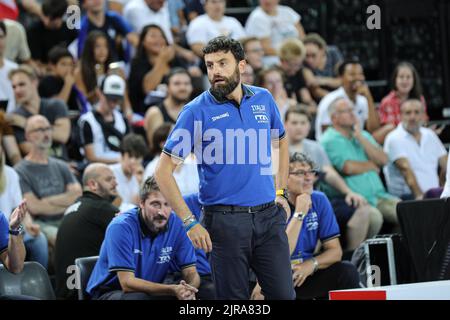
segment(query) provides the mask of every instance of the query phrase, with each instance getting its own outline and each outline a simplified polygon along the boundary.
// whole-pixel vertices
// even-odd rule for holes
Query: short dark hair
[[[69,50],[67,48],[60,46],[55,46],[49,51],[48,56],[48,60],[51,64],[55,65],[63,58],[69,57],[69,58],[73,59],[73,57]]]
[[[257,41],[260,42],[260,39],[256,37],[252,36],[251,37],[247,37],[243,39],[240,40],[241,43],[244,50],[245,51],[247,45],[251,42]]]
[[[347,59],[342,62],[338,67],[337,69],[337,73],[339,76],[343,76],[344,73],[347,66],[347,65],[356,64],[362,65],[359,59],[355,57],[352,57],[354,58]]]
[[[154,132],[152,140],[152,145],[153,145],[152,149],[152,153],[155,155],[160,154],[162,151],[160,144],[165,141],[166,141],[170,133],[172,128],[172,124],[168,122],[165,122],[159,126]]]
[[[123,154],[127,153],[130,157],[134,157],[138,158],[141,157],[145,157],[147,154],[148,147],[144,139],[141,135],[140,135],[132,133],[125,135],[121,142],[120,147],[121,153]]]
[[[226,53],[230,51],[238,62],[245,59],[245,55],[244,50],[240,42],[229,37],[223,36],[218,36],[218,37],[211,39],[203,49],[203,53],[204,55],[221,51],[223,51]]]
[[[288,109],[285,114],[284,119],[285,122],[288,121],[290,113],[291,114],[297,114],[305,116],[311,124],[311,118],[309,114],[307,113],[302,104],[298,104],[296,105],[288,108]]]
[[[3,20],[0,20],[0,28],[4,33],[6,36],[7,32],[6,26]]]
[[[180,67],[175,67],[170,70],[168,76],[167,74],[166,81],[168,85],[170,83],[170,79],[174,76],[178,74],[184,74],[188,76],[191,80],[192,83],[192,79],[191,76],[188,71],[184,68]]]
[[[43,4],[42,5],[42,11],[43,15],[51,19],[60,18],[64,16],[67,10],[68,6],[67,0],[44,0]]]
[[[310,166],[312,168],[310,169],[315,169],[315,164],[313,160],[307,155],[304,153],[299,152],[295,152],[291,154],[289,158],[289,164],[298,163],[302,164],[306,164]]]
[[[283,84],[286,82],[286,77],[284,72],[279,66],[275,65],[274,65],[267,68],[264,68],[260,71],[258,73],[256,77],[256,81],[255,82],[257,86],[265,87],[264,86],[265,78],[267,75],[268,74],[272,72],[278,72],[282,78]]]
[[[154,176],[149,176],[143,183],[141,187],[139,192],[140,200],[143,202],[148,198],[149,194],[156,192],[160,192],[160,189],[158,185]]]

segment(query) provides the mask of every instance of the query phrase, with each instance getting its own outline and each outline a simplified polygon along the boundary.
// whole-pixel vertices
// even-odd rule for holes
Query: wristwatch
[[[313,273],[315,273],[319,268],[319,264],[316,258],[314,257],[310,260],[312,260],[314,268]]]
[[[281,196],[285,198],[287,201],[288,199],[288,193],[287,189],[279,189],[277,190],[276,191],[276,196]]]
[[[305,216],[306,216],[306,213],[300,212],[295,212],[293,216],[295,218],[300,221],[303,221]]]
[[[22,224],[19,224],[19,227],[16,229],[9,229],[9,234],[14,235],[12,236],[17,236],[23,234],[24,232],[24,228]]]

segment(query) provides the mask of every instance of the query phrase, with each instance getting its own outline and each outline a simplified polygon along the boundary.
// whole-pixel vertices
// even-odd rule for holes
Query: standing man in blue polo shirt
[[[93,299],[110,300],[149,300],[175,297],[181,300],[193,300],[200,284],[200,279],[195,267],[196,261],[194,249],[182,226],[182,222],[176,215],[171,213],[171,209],[153,177],[149,177],[144,183],[140,191],[140,203],[139,208],[135,208],[116,217],[107,228],[105,239],[101,247],[99,259],[93,271],[87,286],[87,292]],[[167,274],[172,260],[181,268],[182,280],[177,284],[162,284]]]
[[[196,247],[211,253],[211,264],[217,299],[249,299],[249,273],[252,268],[259,279],[263,291],[268,299],[291,299],[295,297],[291,276],[288,241],[285,231],[286,216],[290,213],[285,191],[288,174],[288,147],[278,109],[271,94],[265,89],[241,84],[240,76],[244,71],[246,64],[243,48],[238,41],[222,36],[213,39],[203,48],[204,57],[211,88],[197,97],[183,108],[163,150],[155,175],[162,192],[182,220],[190,238]],[[200,225],[184,201],[173,177],[173,172],[178,164],[191,153],[195,153],[198,162],[200,183],[199,199],[204,209],[204,227]],[[271,143],[278,152],[278,165],[275,182],[272,175]]]

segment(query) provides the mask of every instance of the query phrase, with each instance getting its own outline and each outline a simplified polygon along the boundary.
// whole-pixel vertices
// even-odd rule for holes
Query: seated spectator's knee
[[[370,208],[369,223],[369,228],[367,236],[367,238],[371,238],[375,236],[380,231],[384,221],[383,216],[380,211],[376,208],[371,206]]]
[[[370,206],[366,205],[356,209],[352,217],[348,222],[347,226],[351,228],[364,228],[369,224],[370,220]]]

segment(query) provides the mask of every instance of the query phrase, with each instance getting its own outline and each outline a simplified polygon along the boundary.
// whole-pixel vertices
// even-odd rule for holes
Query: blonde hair
[[[27,65],[22,64],[17,68],[14,69],[9,72],[8,76],[10,80],[11,80],[14,75],[20,73],[25,74],[31,80],[36,80],[38,79],[36,74],[33,68]]]
[[[282,42],[282,43],[279,49],[279,53],[278,56],[279,56],[281,60],[290,60],[293,58],[299,57],[304,58],[306,54],[306,50],[304,45],[302,41],[296,38],[291,38]]]

